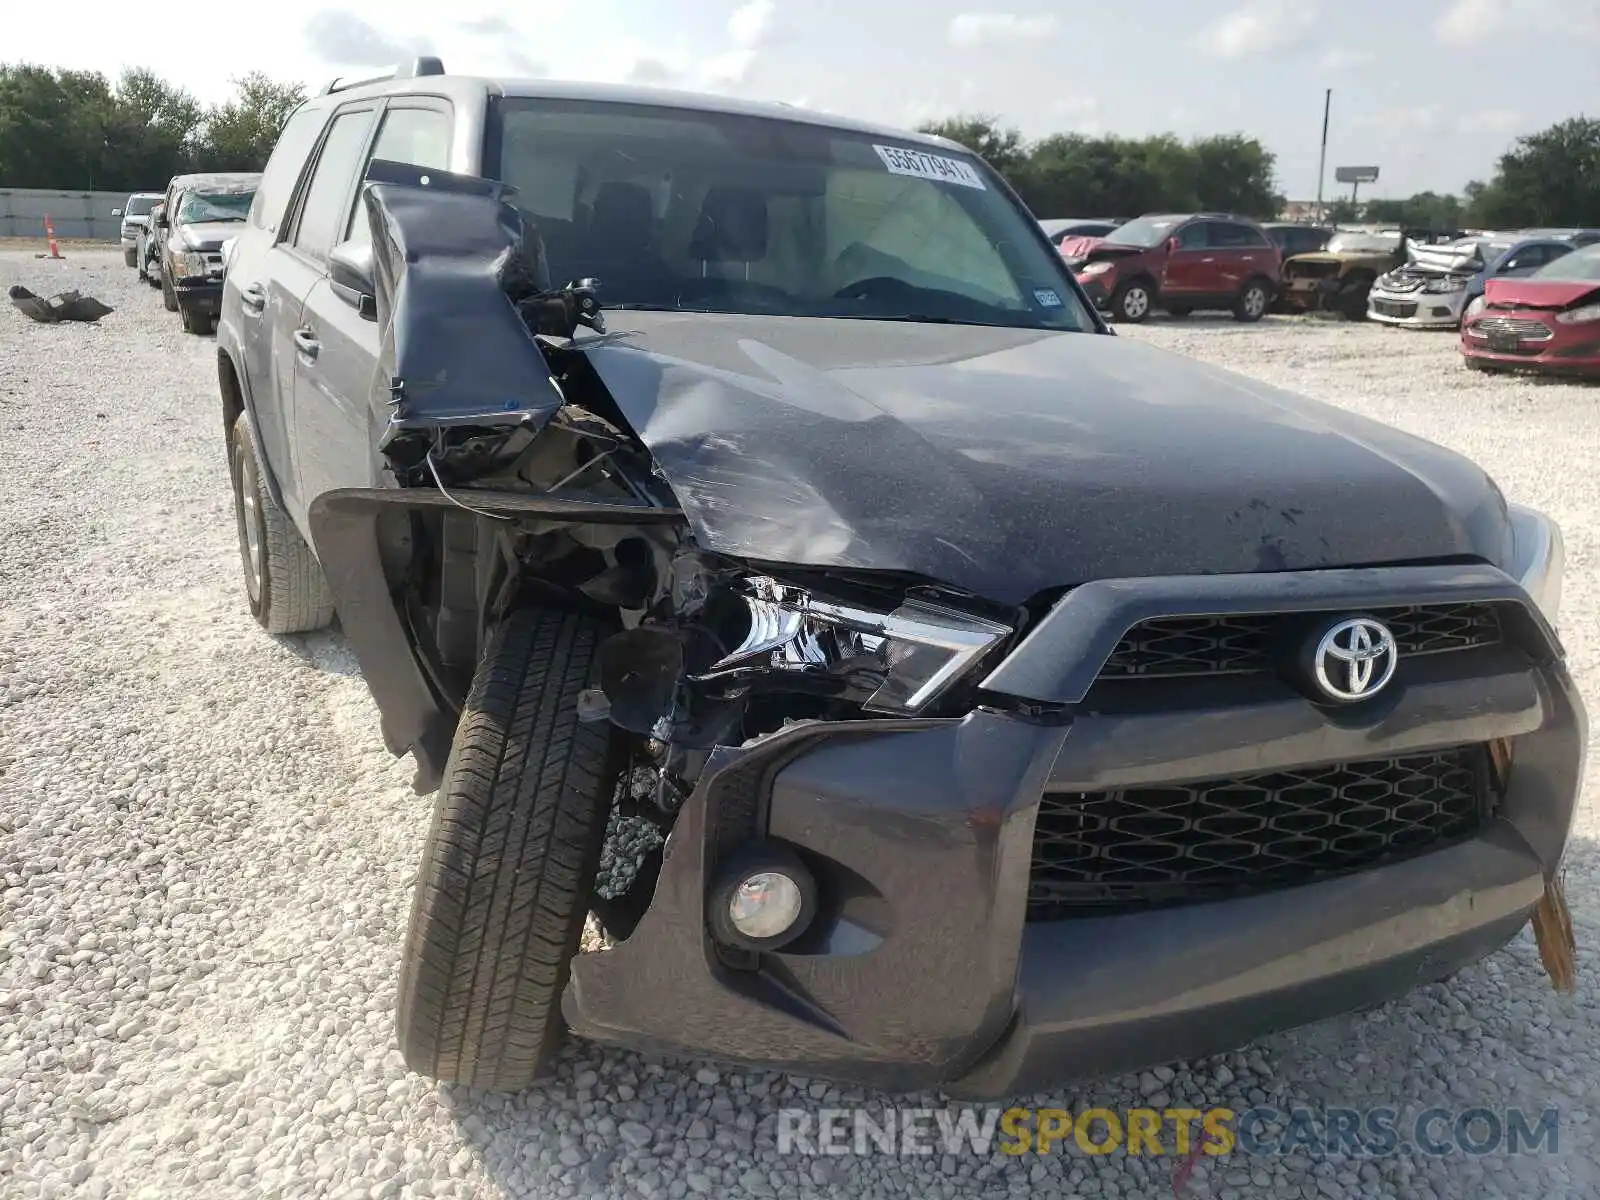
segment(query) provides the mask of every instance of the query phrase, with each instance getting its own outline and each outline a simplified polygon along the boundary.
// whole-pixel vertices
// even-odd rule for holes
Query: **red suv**
[[[1257,321],[1266,313],[1279,282],[1281,251],[1260,226],[1250,219],[1223,214],[1146,215],[1118,227],[1090,252],[1075,276],[1097,306],[1109,311],[1113,320],[1138,323],[1158,306],[1179,317],[1197,309],[1229,309],[1239,321]]]

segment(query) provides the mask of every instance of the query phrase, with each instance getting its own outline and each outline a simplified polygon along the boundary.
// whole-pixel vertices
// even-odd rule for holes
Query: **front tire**
[[[1272,296],[1271,289],[1265,281],[1260,279],[1251,279],[1246,282],[1239,295],[1233,311],[1234,318],[1239,322],[1252,323],[1260,321],[1265,314],[1271,302]]]
[[[1135,279],[1120,284],[1113,293],[1109,308],[1114,321],[1133,324],[1142,323],[1149,315],[1154,303],[1154,290],[1149,281],[1144,279]]]
[[[163,301],[166,311],[171,312],[178,311],[179,307],[175,291],[165,269],[160,269],[160,284],[162,291]]]
[[[239,547],[249,605],[253,616],[264,629],[275,634],[307,632],[327,627],[334,615],[334,603],[319,563],[285,512],[276,504],[264,482],[261,459],[248,414],[242,413],[234,423],[229,449]]]
[[[411,1069],[436,1079],[498,1091],[520,1090],[536,1079],[565,1035],[559,1003],[585,922],[621,759],[609,724],[578,721],[578,695],[598,682],[598,649],[612,628],[593,617],[552,609],[524,609],[513,614],[493,632],[477,668],[446,766],[419,872],[400,974],[397,1021],[400,1050]]]
[[[180,305],[180,318],[185,332],[195,335],[203,336],[209,334],[213,331],[213,320],[209,314],[197,312],[189,307]]]
[[[137,251],[134,247],[123,250],[124,256],[125,266],[132,268],[137,266]]]

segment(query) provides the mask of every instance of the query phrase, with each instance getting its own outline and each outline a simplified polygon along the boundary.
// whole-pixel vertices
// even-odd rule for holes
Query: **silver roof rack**
[[[408,63],[400,64],[390,71],[374,76],[354,78],[337,77],[329,82],[319,94],[326,95],[369,84],[399,79],[445,75],[445,69],[440,58],[435,56],[421,56]]]

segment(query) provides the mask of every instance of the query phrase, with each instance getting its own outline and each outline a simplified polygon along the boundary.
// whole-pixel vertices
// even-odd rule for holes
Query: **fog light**
[[[791,942],[808,928],[816,911],[816,886],[810,872],[791,847],[777,842],[762,842],[744,848],[723,863],[708,899],[708,917],[714,939],[723,944],[748,950],[773,950]]]
[[[762,871],[749,876],[738,884],[729,903],[729,917],[734,927],[746,937],[763,940],[777,937],[790,930],[803,911],[803,898],[799,885],[787,875],[774,871]]]

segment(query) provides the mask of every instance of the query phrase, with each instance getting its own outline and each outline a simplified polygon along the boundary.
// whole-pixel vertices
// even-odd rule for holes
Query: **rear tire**
[[[621,758],[609,724],[578,722],[579,693],[598,684],[598,649],[612,628],[592,617],[559,610],[527,609],[514,613],[493,632],[477,668],[446,766],[419,871],[400,973],[397,1022],[400,1050],[411,1069],[437,1079],[497,1091],[521,1090],[538,1077],[566,1033],[559,1005],[587,915]]]
[[[308,632],[326,627],[334,616],[334,602],[319,563],[286,513],[276,504],[264,482],[261,459],[247,412],[235,420],[229,447],[239,547],[250,609],[257,622],[271,634]]]
[[[1114,321],[1134,324],[1141,323],[1148,317],[1155,302],[1154,286],[1146,279],[1135,279],[1120,284],[1114,291],[1109,304],[1110,313]]]
[[[162,291],[164,307],[169,312],[178,311],[179,307],[175,291],[171,282],[164,268],[160,272],[160,284]]]
[[[137,266],[137,249],[124,249],[124,257],[125,265],[131,268]]]
[[[1248,279],[1240,292],[1233,310],[1233,315],[1238,322],[1252,323],[1260,321],[1265,314],[1272,300],[1272,288],[1265,280],[1258,278]]]

